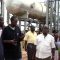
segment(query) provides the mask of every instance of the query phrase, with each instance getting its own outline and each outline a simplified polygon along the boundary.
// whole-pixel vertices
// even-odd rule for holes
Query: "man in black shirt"
[[[17,27],[17,22],[18,18],[16,16],[12,16],[11,19],[11,24],[6,27],[3,31],[2,35],[2,39],[4,44],[4,50],[5,60],[21,60],[21,50],[20,41],[21,41],[23,37],[21,32],[18,26]]]

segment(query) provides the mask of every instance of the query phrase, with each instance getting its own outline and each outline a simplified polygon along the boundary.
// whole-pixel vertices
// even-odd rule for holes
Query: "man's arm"
[[[19,42],[22,41],[23,41],[24,37],[24,35],[21,31],[19,27],[19,37],[18,38]]]
[[[3,40],[3,43],[15,44],[16,42],[17,41],[11,40]]]
[[[52,51],[52,60],[54,60],[55,52],[55,41],[53,36],[51,43],[51,47],[52,49],[51,53]]]
[[[28,37],[28,33],[26,33],[24,38],[25,44],[25,51],[27,48],[27,43]]]
[[[52,48],[52,56],[55,56],[55,48]]]
[[[24,34],[22,32],[20,37],[19,38],[21,42],[24,38]]]
[[[7,42],[6,38],[7,40],[7,29],[5,27],[4,29],[1,36],[3,43],[6,43]]]
[[[25,50],[27,50],[27,41],[25,41]]]
[[[55,48],[52,48],[52,60],[54,60],[55,52]]]

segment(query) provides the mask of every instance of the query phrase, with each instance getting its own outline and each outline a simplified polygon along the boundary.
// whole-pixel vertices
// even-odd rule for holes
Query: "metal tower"
[[[60,22],[59,18],[60,19],[59,17],[60,13],[60,9],[59,4],[60,6],[60,0],[47,0],[47,6],[46,4],[47,8],[47,10],[46,14],[47,12],[46,17],[46,24],[50,27],[51,31],[53,29],[60,30],[59,24],[60,26],[59,20]]]

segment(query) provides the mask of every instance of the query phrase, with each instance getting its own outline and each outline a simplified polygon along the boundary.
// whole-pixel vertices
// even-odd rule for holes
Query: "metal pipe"
[[[1,0],[1,16],[5,17],[4,16],[4,2],[5,1]]]
[[[49,13],[49,0],[47,0],[46,9],[46,25],[48,25],[48,21]]]
[[[59,24],[58,26],[59,18],[59,0],[58,1],[58,15],[57,26],[57,30],[59,30]]]

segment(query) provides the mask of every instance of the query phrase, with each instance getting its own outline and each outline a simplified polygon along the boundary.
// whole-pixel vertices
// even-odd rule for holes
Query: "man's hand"
[[[14,40],[16,39],[12,40],[9,41],[11,42],[9,43],[14,44],[18,42]]]
[[[4,40],[4,43],[15,44],[17,41],[16,42],[14,38],[13,40]]]
[[[19,37],[20,41],[23,41],[25,35],[23,33],[23,35]]]

